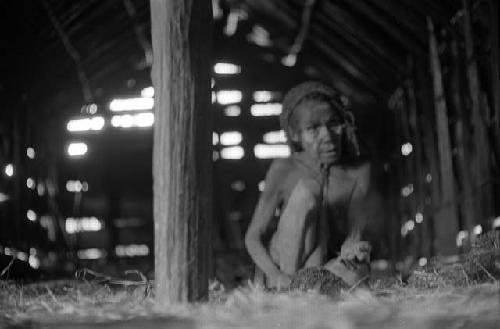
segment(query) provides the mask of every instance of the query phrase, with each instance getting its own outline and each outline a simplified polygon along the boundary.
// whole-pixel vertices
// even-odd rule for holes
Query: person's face
[[[298,106],[294,112],[295,122],[295,131],[292,135],[292,138],[301,145],[304,151],[314,160],[318,160],[323,163],[329,164],[333,164],[339,161],[341,157],[341,138],[343,127],[343,122],[339,115],[334,111],[329,103],[324,101],[308,100]]]

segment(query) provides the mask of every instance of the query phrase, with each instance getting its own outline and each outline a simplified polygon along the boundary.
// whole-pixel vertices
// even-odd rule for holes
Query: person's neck
[[[300,152],[294,153],[294,156],[301,162],[306,166],[317,173],[322,176],[326,174],[325,173],[329,171],[332,166],[334,166],[334,163],[330,163],[322,162],[320,159],[312,157],[309,153],[302,151]]]

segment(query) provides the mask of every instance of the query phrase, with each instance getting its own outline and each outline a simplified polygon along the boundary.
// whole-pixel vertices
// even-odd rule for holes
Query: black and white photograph
[[[90,328],[273,329],[459,328],[464,329],[500,329],[500,1],[492,0],[0,0],[0,329]]]

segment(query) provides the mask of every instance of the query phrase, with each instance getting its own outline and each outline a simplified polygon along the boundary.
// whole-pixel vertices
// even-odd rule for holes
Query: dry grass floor
[[[7,282],[0,283],[0,328],[215,328],[396,328],[500,328],[500,283],[489,283],[461,288],[446,286],[430,289],[404,287],[396,282],[392,284],[372,283],[372,291],[359,291],[343,295],[341,299],[336,301],[314,292],[300,293],[270,293],[256,287],[249,286],[226,293],[221,286],[213,285],[211,300],[207,303],[184,305],[173,305],[164,310],[155,307],[152,294],[145,286],[118,287],[74,280],[62,282],[50,282],[21,287]]]

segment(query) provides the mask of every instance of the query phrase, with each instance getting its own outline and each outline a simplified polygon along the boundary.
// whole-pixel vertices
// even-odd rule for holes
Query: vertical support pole
[[[440,183],[440,192],[441,198],[435,222],[436,244],[437,253],[444,256],[456,254],[457,250],[455,241],[458,230],[458,216],[455,199],[454,190],[453,169],[450,138],[449,132],[447,108],[442,79],[441,69],[441,65],[438,52],[437,41],[434,32],[434,28],[430,17],[428,17],[430,66],[433,80],[434,98],[437,132],[439,161]]]
[[[491,152],[484,117],[481,108],[481,94],[479,80],[477,63],[474,56],[474,49],[470,8],[467,0],[462,0],[464,8],[464,28],[467,74],[471,103],[471,121],[473,129],[473,150],[476,154],[473,154],[473,164],[476,186],[474,193],[477,197],[476,208],[476,216],[480,222],[486,221],[492,214],[493,204],[490,181],[491,177],[490,162],[490,156]]]
[[[440,193],[439,180],[438,159],[436,146],[435,139],[436,141],[433,116],[434,118],[432,95],[432,87],[428,85],[429,75],[423,67],[428,67],[428,62],[420,58],[415,65],[419,68],[415,71],[418,94],[416,94],[421,114],[420,118],[422,130],[423,156],[425,159],[424,163],[425,177],[427,188],[425,188],[424,205],[424,211],[426,218],[422,224],[427,227],[429,234],[428,238],[430,242],[427,247],[430,253],[434,255],[436,248],[434,244],[436,234],[434,231],[435,223],[439,220],[437,210],[440,203]]]
[[[212,10],[210,1],[202,0],[151,0],[152,41],[153,51],[152,79],[155,92],[155,116],[153,158],[154,213],[155,249],[155,284],[157,306],[162,307],[174,303],[202,300],[208,296],[209,264],[210,260],[211,194],[212,167],[210,109],[210,50]]]
[[[450,89],[452,100],[452,106],[455,110],[456,114],[456,120],[453,129],[454,138],[457,152],[456,156],[457,162],[457,168],[460,186],[460,196],[459,205],[463,222],[463,227],[468,230],[471,231],[475,223],[473,184],[471,180],[471,175],[470,164],[472,160],[470,156],[470,130],[466,123],[464,107],[462,101],[462,90],[460,82],[463,75],[461,74],[459,52],[457,41],[453,40],[451,43],[451,58],[452,66],[450,82]]]
[[[492,90],[491,91],[493,99],[494,120],[494,124],[493,128],[495,132],[497,154],[496,154],[497,162],[500,162],[500,58],[499,13],[499,9],[498,0],[489,0],[491,17],[490,23],[491,47],[491,65],[492,73],[491,86]]]
[[[415,85],[412,78],[406,80],[405,84],[407,93],[409,112],[409,121],[411,132],[413,136],[414,150],[414,170],[416,197],[416,211],[422,213],[424,216],[425,223],[421,223],[419,232],[421,243],[420,250],[423,256],[427,257],[431,256],[431,243],[428,228],[428,215],[424,210],[425,196],[423,183],[425,178],[423,167],[422,136],[420,129],[417,102],[415,92]],[[414,67],[414,63],[412,60],[410,68],[413,77]]]

